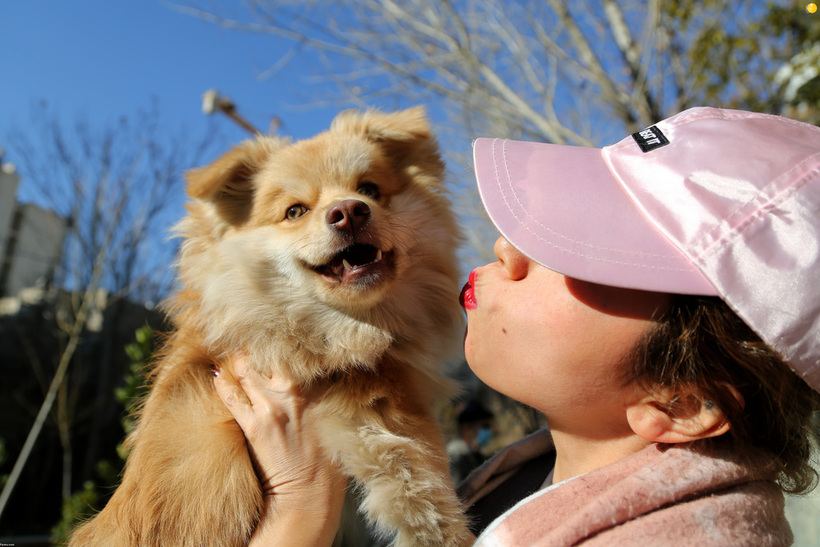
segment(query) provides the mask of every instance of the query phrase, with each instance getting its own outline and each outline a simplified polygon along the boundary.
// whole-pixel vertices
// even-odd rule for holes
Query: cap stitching
[[[724,242],[732,240],[741,235],[759,220],[765,213],[789,199],[799,190],[815,178],[810,176],[811,172],[807,172],[804,177],[787,188],[783,189],[762,201],[742,221],[735,223],[733,222],[749,204],[755,201],[760,201],[764,190],[769,189],[782,179],[788,176],[795,171],[799,171],[806,164],[814,160],[817,154],[813,154],[776,178],[757,194],[755,200],[740,205],[721,222],[708,232],[704,234],[690,245],[691,250],[701,248],[694,258],[701,259],[720,251]],[[705,242],[709,239],[713,240],[706,246]]]
[[[496,157],[496,142],[502,140],[502,153],[507,181],[510,187],[510,193],[520,208],[526,212],[526,217],[541,228],[557,237],[593,249],[614,252],[629,255],[635,255],[659,258],[670,258],[672,255],[663,255],[603,247],[576,240],[558,233],[543,225],[534,217],[528,213],[521,203],[511,183],[512,178],[509,170],[506,152],[507,139],[493,139],[493,161],[498,188],[508,209],[522,227],[538,239],[546,244],[563,252],[593,260],[599,262],[622,265],[636,266],[647,269],[657,270],[687,272],[687,269],[662,266],[655,266],[637,262],[620,261],[603,258],[568,249],[552,241],[546,239],[529,227],[517,214],[507,199],[507,195],[503,188]]]
[[[598,250],[609,251],[625,254],[661,258],[675,258],[671,255],[666,255],[654,253],[650,253],[605,247],[584,242],[559,233],[542,224],[539,220],[528,213],[525,216],[541,228],[559,238],[587,247]],[[507,179],[510,184],[511,192],[520,208],[526,212],[526,208],[521,203],[511,183],[512,178],[507,165],[506,146],[507,140],[503,140],[503,154]],[[510,210],[516,218],[520,221],[519,217],[515,214],[507,201],[505,196],[505,202]],[[538,234],[528,229],[532,233],[543,240]],[[562,248],[556,244],[552,244],[557,247]],[[549,241],[544,240],[545,242],[550,243]],[[522,222],[522,226],[526,226]],[[588,256],[582,254],[580,256]]]

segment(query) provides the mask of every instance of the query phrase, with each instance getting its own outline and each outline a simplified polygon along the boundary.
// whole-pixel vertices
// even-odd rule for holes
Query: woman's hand
[[[265,508],[251,544],[268,545],[330,545],[338,528],[345,495],[346,478],[321,447],[312,411],[315,407],[315,396],[302,392],[290,381],[277,376],[268,379],[256,372],[241,356],[233,359],[234,376],[228,371],[217,372],[214,382],[218,394],[244,432],[265,496]]]

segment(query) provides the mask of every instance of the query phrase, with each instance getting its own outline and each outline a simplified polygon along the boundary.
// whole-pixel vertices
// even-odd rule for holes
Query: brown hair
[[[808,386],[777,353],[765,344],[720,298],[674,295],[670,306],[631,354],[630,359],[634,364],[627,371],[627,382],[634,382],[649,390],[686,385],[691,387],[703,400],[721,409],[731,425],[729,432],[717,438],[699,441],[721,445],[735,453],[743,454],[754,448],[767,450],[775,458],[779,468],[779,482],[784,491],[791,493],[803,493],[811,490],[817,483],[817,473],[810,464],[812,447],[818,440],[817,424],[813,423],[814,413],[820,409],[820,395]],[[743,396],[743,402],[738,401],[727,386],[731,386]]]

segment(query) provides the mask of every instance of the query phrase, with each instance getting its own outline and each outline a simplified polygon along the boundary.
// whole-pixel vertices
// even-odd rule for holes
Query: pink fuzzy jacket
[[[759,457],[753,466],[745,465],[728,455],[706,454],[689,445],[663,445],[653,444],[635,455],[529,496],[492,523],[478,539],[476,546],[565,546],[582,544],[586,546],[662,545],[767,546],[791,545],[792,533],[784,514],[784,496],[773,480],[774,474],[764,457]],[[471,475],[460,489],[470,503],[492,489],[492,483],[525,460],[552,447],[548,432],[541,432],[527,438],[501,453]]]

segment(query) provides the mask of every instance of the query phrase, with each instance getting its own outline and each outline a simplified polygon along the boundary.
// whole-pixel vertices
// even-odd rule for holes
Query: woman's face
[[[498,261],[474,270],[462,294],[468,320],[464,352],[471,368],[481,380],[494,389],[543,412],[553,430],[563,429],[588,435],[613,434],[626,427],[625,407],[641,396],[636,387],[624,388],[622,377],[622,358],[632,349],[651,326],[653,315],[668,306],[669,295],[599,285],[572,279],[541,266],[521,254],[505,239],[499,237],[494,249]]]

